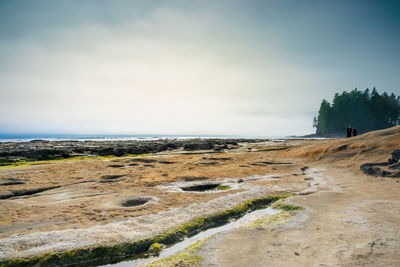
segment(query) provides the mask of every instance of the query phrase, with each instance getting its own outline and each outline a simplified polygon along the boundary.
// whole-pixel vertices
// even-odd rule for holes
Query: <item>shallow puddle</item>
[[[215,184],[209,183],[211,184],[204,184],[189,186],[180,188],[184,191],[197,191],[201,192],[210,190],[215,189],[221,184],[217,183],[219,184]]]
[[[138,206],[143,205],[152,200],[154,199],[151,197],[142,196],[140,197],[134,197],[126,200],[121,203],[121,204],[123,207],[127,207]]]

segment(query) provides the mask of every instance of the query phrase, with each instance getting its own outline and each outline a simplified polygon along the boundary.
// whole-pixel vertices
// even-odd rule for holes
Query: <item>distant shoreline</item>
[[[325,138],[329,139],[334,138],[345,138],[345,134],[338,133],[334,133],[330,134],[321,135],[314,133],[312,134],[305,135],[299,136],[290,136],[290,138],[319,138],[323,139]]]
[[[223,139],[221,140],[230,139],[287,139],[291,137],[285,136],[251,136],[229,135],[50,135],[10,135],[0,134],[0,143],[13,142],[24,142],[53,141],[57,142],[61,141],[65,142],[84,141],[97,141],[101,142],[106,141],[146,141],[169,140],[182,140],[205,139]]]

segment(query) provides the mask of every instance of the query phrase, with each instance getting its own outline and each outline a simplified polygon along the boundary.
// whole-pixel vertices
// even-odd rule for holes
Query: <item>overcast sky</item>
[[[376,86],[379,92],[387,91],[400,95],[400,1],[386,1],[348,0],[342,1],[226,0],[137,1],[105,0],[35,0],[0,0],[0,133],[129,134],[192,134],[270,136],[312,133],[312,117],[317,114],[322,98],[331,100],[335,92]]]

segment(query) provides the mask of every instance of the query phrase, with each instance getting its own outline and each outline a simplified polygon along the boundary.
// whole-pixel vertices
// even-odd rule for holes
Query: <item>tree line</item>
[[[396,97],[392,92],[390,95],[385,92],[380,95],[374,86],[372,92],[368,88],[362,92],[356,89],[349,92],[344,92],[341,94],[336,93],[331,104],[325,99],[323,99],[319,110],[318,117],[314,117],[313,125],[316,129],[316,134],[320,136],[343,135],[347,127],[351,126],[357,129],[359,133],[364,133],[370,131],[392,127],[400,124],[400,96]]]

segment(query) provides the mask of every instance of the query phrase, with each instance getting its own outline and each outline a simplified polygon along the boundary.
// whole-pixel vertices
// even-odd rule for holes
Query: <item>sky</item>
[[[272,136],[302,135],[314,132],[312,121],[323,98],[331,100],[336,92],[376,87],[379,92],[400,93],[400,1],[378,0],[313,1],[281,0],[170,0],[112,0],[0,0],[0,134],[46,133],[53,134],[158,134]]]

